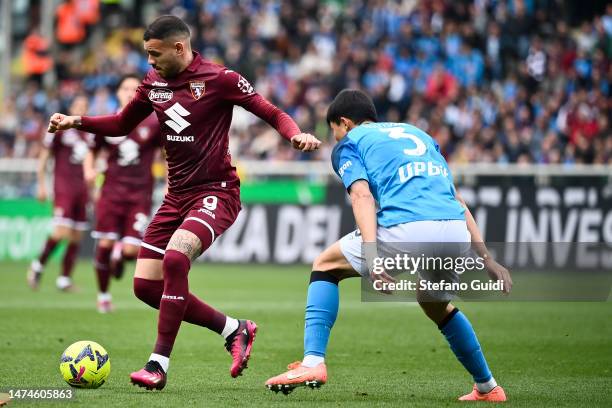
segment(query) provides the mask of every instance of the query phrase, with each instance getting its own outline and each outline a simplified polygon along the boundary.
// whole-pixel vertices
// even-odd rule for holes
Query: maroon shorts
[[[163,255],[172,235],[179,228],[189,230],[201,239],[203,248],[206,248],[211,245],[210,234],[213,241],[230,227],[236,219],[241,208],[239,186],[223,187],[219,186],[208,186],[195,193],[176,195],[169,192],[147,228],[139,251],[138,258],[163,259]]]
[[[151,205],[150,198],[146,197],[136,202],[118,202],[107,199],[103,195],[98,201],[96,205],[96,221],[95,228],[91,235],[96,239],[102,239],[119,240],[121,237],[123,242],[134,245],[140,245],[144,232],[149,220]]]
[[[86,209],[88,198],[87,190],[74,193],[59,192],[55,190],[53,216],[53,223],[59,226],[63,226],[82,231],[87,230],[88,228]]]

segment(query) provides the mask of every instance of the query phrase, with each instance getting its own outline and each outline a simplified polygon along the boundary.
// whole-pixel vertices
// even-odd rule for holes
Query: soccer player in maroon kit
[[[138,89],[135,97],[119,114],[100,117],[84,117],[53,114],[48,128],[51,132],[75,127],[97,134],[124,136],[154,110],[159,120],[167,158],[169,191],[145,233],[138,256],[134,282],[134,291],[137,297],[153,307],[159,308],[158,334],[153,353],[143,369],[130,375],[132,383],[150,389],[161,389],[165,386],[170,354],[182,320],[209,328],[225,337],[227,350],[232,354],[231,376],[236,377],[246,368],[256,330],[255,322],[245,320],[236,320],[217,311],[189,292],[188,274],[192,261],[210,246],[235,220],[241,208],[238,178],[228,148],[228,135],[234,105],[239,105],[268,122],[297,149],[308,152],[317,149],[321,143],[314,136],[303,133],[291,118],[256,92],[247,80],[238,73],[206,60],[191,50],[189,29],[182,20],[173,16],[162,16],[155,20],[144,33],[144,47],[152,67]]]
[[[125,137],[108,137],[99,134],[95,136],[95,144],[84,160],[84,173],[86,182],[92,185],[97,175],[95,164],[96,159],[103,150],[107,153],[107,168],[105,172],[105,178],[96,207],[96,222],[92,237],[97,240],[94,263],[98,282],[98,291],[97,308],[100,313],[106,313],[112,311],[112,300],[109,290],[111,274],[120,279],[123,273],[123,262],[136,259],[144,230],[148,223],[152,202],[153,185],[152,164],[162,144],[159,123],[155,115],[151,114]],[[120,109],[124,109],[133,98],[140,83],[140,78],[133,74],[122,77],[119,82],[116,94],[120,105]],[[111,259],[114,245],[121,238],[121,253],[118,258]]]
[[[56,283],[57,288],[63,291],[70,291],[73,287],[71,276],[77,256],[83,231],[88,229],[86,214],[86,206],[88,202],[88,190],[83,177],[82,162],[93,140],[93,135],[80,130],[70,129],[55,134],[47,133],[43,140],[43,147],[39,156],[37,198],[41,201],[46,201],[48,197],[46,185],[46,167],[49,159],[52,155],[54,159],[53,212],[53,222],[54,226],[51,234],[47,239],[40,256],[31,263],[27,276],[29,286],[34,290],[38,289],[45,264],[52,253],[61,241],[67,241],[68,245],[62,261],[62,274],[57,278]],[[71,103],[69,109],[72,115],[83,115],[87,113],[88,107],[88,100],[86,95],[76,95]]]

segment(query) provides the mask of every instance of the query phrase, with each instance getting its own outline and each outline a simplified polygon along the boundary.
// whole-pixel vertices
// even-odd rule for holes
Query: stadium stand
[[[576,14],[575,3],[554,0],[384,1],[232,1],[166,0],[159,2],[135,0],[129,8],[116,1],[66,0],[57,8],[55,38],[42,38],[34,16],[29,23],[31,28],[15,61],[13,87],[1,110],[4,119],[0,122],[0,157],[35,158],[50,113],[62,110],[74,95],[83,90],[91,96],[91,114],[103,114],[115,111],[114,86],[122,74],[134,71],[143,73],[149,68],[141,48],[142,25],[158,14],[172,13],[189,20],[198,52],[245,75],[259,92],[295,117],[301,128],[329,141],[325,117],[326,107],[336,93],[344,87],[361,88],[373,95],[381,120],[411,122],[433,134],[450,163],[612,163],[612,135],[610,129],[612,78],[612,5],[601,4],[600,13],[593,15]],[[284,144],[274,131],[240,108],[234,119],[231,138],[233,156],[244,159],[275,160],[329,160],[330,145],[315,155],[302,155]],[[47,71],[55,79],[51,85],[41,79]]]

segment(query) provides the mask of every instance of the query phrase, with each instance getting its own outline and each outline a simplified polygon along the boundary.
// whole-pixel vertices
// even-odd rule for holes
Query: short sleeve
[[[334,170],[341,180],[347,191],[355,181],[363,179],[369,182],[369,180],[365,166],[356,148],[356,145],[349,140],[341,142],[334,150],[332,159],[332,163]]]

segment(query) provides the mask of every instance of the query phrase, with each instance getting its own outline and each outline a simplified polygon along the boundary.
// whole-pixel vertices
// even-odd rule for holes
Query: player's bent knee
[[[157,259],[139,258],[136,263],[135,273],[135,277],[152,280],[162,280],[163,276],[162,259]]]
[[[82,238],[83,232],[79,230],[71,230],[70,233],[69,238],[71,242],[76,243],[80,242]]]
[[[186,254],[175,250],[170,249],[166,251],[163,261],[163,271],[164,279],[169,279],[181,277],[185,277],[188,273],[190,266],[191,261]]]
[[[318,281],[324,281],[332,283],[337,285],[339,282],[341,280],[332,273],[315,270],[311,271],[310,282],[311,283]]]
[[[163,281],[155,280],[151,280],[135,277],[134,279],[133,290],[136,297],[143,302],[156,309],[159,309],[161,297],[163,293]]]
[[[146,288],[146,286],[142,284],[142,282],[147,280],[141,278],[135,277],[133,281],[133,292],[134,294],[137,298],[145,303],[148,303],[148,294]]]
[[[187,221],[182,224],[180,228],[175,231],[170,240],[166,249],[165,259],[169,250],[173,250],[184,254],[191,261],[195,260],[202,252],[204,247],[205,250],[212,244],[213,238],[212,233],[204,227],[198,228],[199,224],[195,225],[192,221]]]
[[[114,241],[109,239],[105,239],[103,238],[98,241],[98,247],[103,248],[112,248],[113,244],[114,246]]]
[[[313,261],[312,269],[318,271],[325,271],[349,269],[350,265],[343,255],[337,242],[330,247],[325,250],[315,258],[314,263]]]
[[[136,257],[138,253],[139,249],[139,247],[135,245],[127,244],[125,244],[122,249],[122,254],[124,258],[127,258],[132,259]]]
[[[65,240],[70,238],[70,230],[68,227],[64,226],[56,226],[53,231],[51,235],[52,238],[56,240]]]
[[[450,302],[438,302],[426,301],[422,299],[418,301],[420,306],[426,315],[434,322],[439,325],[445,320],[450,313],[452,313],[455,308]]]
[[[312,266],[312,270],[319,271],[325,270],[326,268],[327,261],[323,255],[324,254],[319,254],[315,259],[313,262]]]
[[[315,260],[312,265],[312,270],[315,271],[325,273],[332,276],[338,281],[348,278],[359,276],[359,275],[352,267],[346,258],[345,258],[340,249],[339,243],[335,243],[320,254]]]
[[[325,280],[336,284],[340,281],[347,278],[359,276],[357,272],[353,270],[347,262],[329,261],[325,259],[313,262],[312,271],[310,281],[311,284],[314,280]]]

